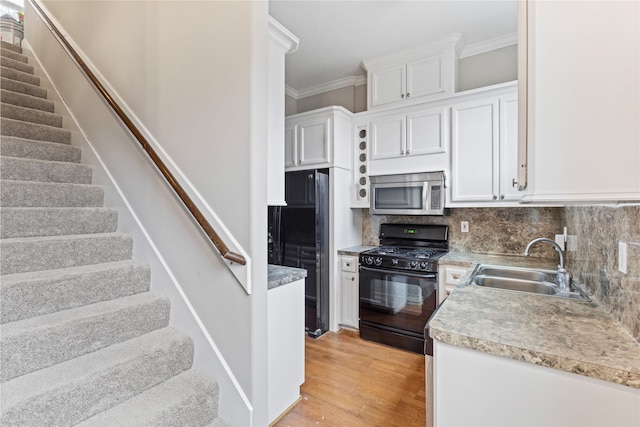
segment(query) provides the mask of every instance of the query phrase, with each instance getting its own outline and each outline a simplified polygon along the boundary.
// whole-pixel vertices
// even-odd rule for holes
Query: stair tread
[[[62,143],[71,144],[71,130],[40,124],[21,121],[3,117],[0,118],[2,136],[11,136],[37,140]]]
[[[118,214],[117,209],[101,207],[1,207],[0,212],[0,238],[48,236],[115,232],[117,227]]]
[[[48,182],[56,183],[91,184],[93,170],[91,166],[75,162],[67,161],[47,160],[18,157],[4,156],[0,155],[0,179],[15,181]]]
[[[6,48],[4,45],[0,45],[0,55],[25,63],[29,63],[29,58],[28,56],[23,54],[24,53],[15,52],[14,50]]]
[[[17,69],[34,75],[35,69],[33,66],[24,63],[4,56],[0,56],[0,64],[5,67]]]
[[[89,206],[96,207],[103,206],[104,189],[101,185],[69,183],[11,180],[1,179],[0,198],[2,206],[9,207],[74,207]]]
[[[3,155],[28,159],[58,161],[62,161],[75,163],[79,163],[81,159],[81,149],[71,145],[60,143],[35,140],[17,137],[5,136],[0,136],[0,143]]]
[[[0,78],[0,82],[3,89],[11,92],[15,92],[29,95],[44,99],[47,99],[48,95],[47,89],[44,88],[39,85],[37,85],[18,80],[12,79],[3,76]],[[20,71],[19,69],[16,70]]]
[[[24,425],[60,425],[74,424],[95,414],[108,409],[190,368],[193,355],[193,343],[189,337],[170,328],[164,328],[135,338],[13,379],[2,384],[3,392],[0,397],[3,410],[2,421],[12,425]],[[25,417],[31,422],[24,422]]]
[[[40,110],[52,113],[55,111],[55,104],[53,101],[40,97],[24,93],[12,91],[2,88],[0,91],[0,100],[6,103]]]
[[[32,74],[10,68],[4,66],[0,66],[0,76],[13,80],[22,81],[38,86],[40,86],[40,78]]]
[[[21,53],[23,52],[23,50],[21,46],[5,41],[0,40],[0,46],[6,49],[13,50],[14,52]]]
[[[215,383],[194,369],[190,369],[154,387],[149,389],[111,409],[100,413],[81,423],[77,427],[105,427],[118,425],[141,426],[156,426],[175,425],[175,420],[180,420],[180,424],[184,426],[202,425],[212,422],[216,418],[218,389]],[[202,409],[197,414],[194,406]]]
[[[147,292],[137,294],[69,309],[44,315],[3,324],[1,341],[2,347],[0,353],[3,368],[0,374],[0,380],[3,381],[72,359],[108,346],[122,342],[168,326],[170,306],[168,298]]]
[[[92,303],[124,297],[149,290],[150,282],[150,268],[148,264],[131,259],[119,261],[50,270],[9,274],[1,276],[0,285],[2,296],[0,300],[0,314],[3,323],[29,318]]]
[[[0,244],[2,244],[3,254],[1,261],[2,274],[10,274],[31,271],[51,270],[55,268],[64,268],[82,265],[103,263],[130,259],[132,252],[132,239],[130,235],[117,232],[113,233],[100,233],[77,235],[49,236],[0,239]],[[50,263],[56,262],[55,267]]]
[[[0,102],[0,111],[3,117],[28,123],[32,123],[55,127],[58,128],[62,128],[63,120],[62,115],[45,111],[4,102]]]

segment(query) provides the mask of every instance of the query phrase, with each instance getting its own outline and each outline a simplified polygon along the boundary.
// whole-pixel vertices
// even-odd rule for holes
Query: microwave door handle
[[[430,200],[430,192],[431,190],[429,181],[423,183],[423,202],[424,212],[427,213],[431,213]]]

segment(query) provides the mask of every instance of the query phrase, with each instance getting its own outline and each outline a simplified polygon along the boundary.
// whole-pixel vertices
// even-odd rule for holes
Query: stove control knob
[[[397,266],[398,264],[398,259],[392,259],[391,262],[393,266]]]
[[[410,267],[413,269],[417,268],[417,262],[415,261],[411,261],[410,263]]]
[[[382,263],[382,258],[378,257],[376,258],[375,258],[374,262],[376,266],[380,266]]]
[[[365,259],[367,260],[365,260],[367,265],[372,265],[373,263],[373,257],[370,257],[370,256]]]
[[[427,269],[428,264],[425,262],[421,262],[420,265],[420,269],[425,270]]]

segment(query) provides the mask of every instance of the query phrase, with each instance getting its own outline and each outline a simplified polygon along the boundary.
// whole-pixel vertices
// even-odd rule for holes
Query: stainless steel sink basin
[[[574,283],[570,283],[570,288],[568,292],[562,292],[556,281],[556,271],[548,270],[541,270],[480,264],[474,270],[465,284],[514,291],[516,291],[549,296],[572,299],[583,301],[590,301],[589,297]]]
[[[474,284],[481,286],[503,289],[534,293],[538,294],[555,295],[558,289],[557,285],[548,282],[540,281],[507,278],[503,277],[481,276],[477,276],[474,280]]]
[[[540,282],[545,282],[553,281],[554,272],[550,271],[546,273],[542,271],[536,270],[499,267],[482,265],[475,274],[480,275],[488,276],[511,279],[518,279],[535,281]]]

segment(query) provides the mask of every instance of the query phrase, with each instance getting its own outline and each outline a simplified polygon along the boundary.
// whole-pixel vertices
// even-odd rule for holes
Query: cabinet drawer
[[[468,271],[468,269],[455,267],[445,267],[444,272],[444,281],[445,285],[453,285],[454,288],[459,282],[462,278]]]
[[[342,256],[341,259],[341,270],[345,272],[357,272],[357,259],[356,257],[348,256]]]

